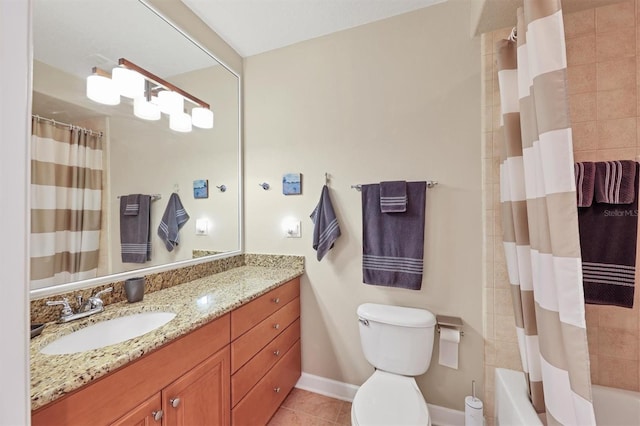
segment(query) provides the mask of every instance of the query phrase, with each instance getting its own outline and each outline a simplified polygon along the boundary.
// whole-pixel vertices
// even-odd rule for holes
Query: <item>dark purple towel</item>
[[[595,167],[595,162],[581,162],[575,163],[574,167],[576,183],[577,201],[578,207],[590,207],[593,201],[594,197]]]
[[[584,294],[586,303],[615,305],[629,308],[633,308],[634,292],[637,230],[638,198],[634,196],[634,201],[630,204],[616,204],[594,203],[591,207],[578,209],[580,240],[582,255]],[[634,195],[638,190],[638,175],[636,174],[634,182]]]
[[[425,216],[426,182],[407,182],[407,207],[404,213],[385,214],[380,212],[380,184],[362,185],[363,237],[363,283],[418,290],[422,287]]]
[[[151,196],[139,194],[138,199],[139,203],[137,215],[127,215],[128,200],[129,196],[120,196],[120,229],[121,251],[121,258],[123,263],[144,263],[151,260],[151,233],[150,222],[151,218],[150,205]]]
[[[406,181],[390,181],[386,182],[380,182],[380,209],[382,213],[402,213],[406,212],[407,198]]]
[[[595,176],[595,194],[596,202],[600,203],[617,204],[629,204],[635,201],[636,190],[634,190],[634,185],[636,174],[637,163],[629,160],[624,160],[620,161],[613,161],[599,162],[595,163],[596,167]]]

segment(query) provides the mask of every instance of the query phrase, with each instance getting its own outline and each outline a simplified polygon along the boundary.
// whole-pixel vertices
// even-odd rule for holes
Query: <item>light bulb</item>
[[[160,108],[161,112],[167,114],[171,115],[175,113],[184,113],[184,98],[178,93],[166,90],[163,90],[158,93],[158,101]]]
[[[86,94],[88,98],[96,102],[107,105],[118,105],[120,102],[120,95],[117,90],[113,81],[109,78],[101,75],[94,74],[87,77],[86,88]]]
[[[149,120],[160,120],[161,114],[159,106],[150,102],[148,102],[144,96],[134,98],[134,115],[142,119]]]
[[[213,112],[209,109],[201,107],[196,107],[191,110],[192,118],[192,122],[194,126],[205,129],[209,129],[213,128],[214,122],[214,116]]]
[[[145,87],[145,80],[143,76],[136,71],[121,67],[117,67],[112,69],[112,78],[121,96],[122,96],[134,99],[137,97],[144,95]]]
[[[188,113],[180,112],[178,113],[170,114],[169,127],[173,130],[179,132],[192,132],[192,125],[191,118]]]

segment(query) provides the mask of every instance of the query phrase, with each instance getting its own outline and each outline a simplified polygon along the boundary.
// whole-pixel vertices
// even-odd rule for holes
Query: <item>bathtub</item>
[[[543,425],[529,401],[524,373],[511,370],[497,368],[495,376],[495,407],[496,425],[505,426],[512,426],[523,425],[532,426]],[[640,426],[640,393],[636,392],[593,385],[593,400],[597,426]]]

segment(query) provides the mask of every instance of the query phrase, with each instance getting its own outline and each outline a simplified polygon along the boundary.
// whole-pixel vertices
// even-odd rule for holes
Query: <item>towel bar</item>
[[[161,194],[151,194],[150,197],[151,197],[151,201],[155,201],[160,199],[162,198]],[[117,199],[119,199],[122,197],[119,195],[118,194]]]
[[[428,188],[431,188],[437,185],[439,183],[436,181],[427,180],[426,183]],[[353,189],[356,189],[357,191],[361,191],[361,184],[357,184],[355,185],[351,185],[352,190]]]

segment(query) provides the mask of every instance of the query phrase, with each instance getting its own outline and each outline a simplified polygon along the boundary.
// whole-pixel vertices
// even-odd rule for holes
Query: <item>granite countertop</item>
[[[146,294],[141,302],[131,304],[124,302],[107,305],[104,312],[64,324],[49,323],[41,335],[31,340],[30,351],[31,381],[31,409],[35,410],[76,389],[207,323],[294,278],[302,275],[303,269],[254,266],[242,266],[170,288]],[[45,355],[38,352],[45,346],[58,338],[91,324],[117,317],[150,311],[164,311],[176,313],[176,317],[165,325],[139,337],[98,349],[67,355]]]

